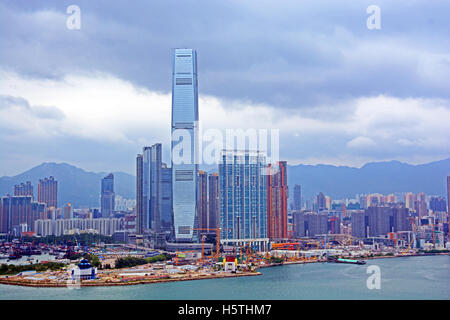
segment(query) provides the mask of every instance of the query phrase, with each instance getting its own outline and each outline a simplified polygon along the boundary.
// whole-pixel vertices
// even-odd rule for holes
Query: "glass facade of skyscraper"
[[[231,240],[237,242],[244,240],[258,239],[262,240],[268,238],[267,227],[267,174],[266,158],[262,153],[255,151],[224,151],[221,157],[221,162],[219,166],[220,215],[221,237],[223,241]]]
[[[144,214],[143,191],[143,156],[139,153],[136,158],[136,233],[140,235],[144,234],[144,227],[145,223]]]
[[[114,176],[111,172],[110,174],[103,178],[101,182],[101,214],[103,218],[107,218],[111,217],[114,213],[115,207],[114,208],[115,203],[114,182]]]
[[[197,180],[198,164],[195,163],[195,154],[197,146],[198,108],[197,67],[197,60],[196,51],[192,49],[175,49],[173,55],[172,104],[172,122],[171,126],[172,134],[172,147],[171,151],[172,161],[172,181],[174,226],[175,236],[177,241],[192,241],[197,218]],[[180,156],[185,161],[179,161]]]
[[[172,169],[164,166],[163,163],[162,172],[162,201],[161,224],[161,231],[166,232],[170,232],[171,236],[173,233],[173,223],[172,200]]]
[[[162,145],[158,143],[153,145],[150,147],[144,147],[143,154],[143,195],[144,225],[144,229],[151,230],[156,232],[160,232],[162,194],[161,189]]]
[[[219,193],[219,178],[218,173],[211,173],[208,178],[208,191],[209,195],[208,202],[208,228],[212,229],[220,227],[219,223],[220,219],[219,218],[220,207],[219,198],[220,200]]]

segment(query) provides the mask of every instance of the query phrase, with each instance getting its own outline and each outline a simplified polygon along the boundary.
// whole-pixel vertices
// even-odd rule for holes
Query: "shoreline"
[[[173,282],[199,280],[214,279],[233,278],[237,277],[256,276],[262,275],[262,273],[257,270],[264,268],[297,264],[322,263],[326,263],[326,260],[315,260],[311,261],[291,261],[257,266],[254,272],[230,273],[207,275],[196,275],[188,277],[173,278],[143,279],[119,282],[109,282],[105,281],[101,282],[87,282],[73,283],[69,281],[65,282],[47,282],[36,280],[15,279],[5,278],[0,278],[0,284],[39,288],[40,287],[50,288],[87,287],[96,287],[119,286],[133,285],[157,283]],[[397,258],[423,256],[441,256],[439,255],[449,256],[450,253],[432,253],[428,254],[409,254],[393,256],[379,256],[360,258],[359,259],[369,260],[391,258]]]
[[[256,271],[257,272],[234,273],[215,275],[193,276],[189,277],[175,278],[147,279],[142,279],[130,281],[118,282],[87,282],[73,283],[69,281],[65,282],[46,282],[40,281],[11,279],[1,278],[0,280],[0,284],[28,287],[45,287],[49,288],[80,287],[94,287],[117,286],[133,285],[157,283],[172,282],[184,281],[199,280],[214,279],[229,278],[251,276],[258,276],[263,274]]]
[[[450,252],[446,253],[440,253],[418,254],[407,254],[403,255],[385,256],[378,256],[370,257],[358,258],[358,259],[369,260],[381,259],[390,258],[396,258],[413,257],[434,256],[446,255],[450,255]],[[286,265],[299,264],[320,263],[326,263],[329,261],[323,260],[304,261],[300,260],[301,261],[290,261],[260,266],[255,269],[257,270],[261,268],[273,267]],[[356,257],[352,257],[353,258],[357,259]]]

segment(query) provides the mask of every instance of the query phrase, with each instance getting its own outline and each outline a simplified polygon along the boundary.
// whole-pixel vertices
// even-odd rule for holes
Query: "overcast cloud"
[[[292,163],[321,163],[359,166],[369,161],[392,160],[421,163],[450,157],[450,42],[449,1],[149,1],[15,1],[0,3],[0,80],[0,175],[14,175],[44,161],[68,162],[93,171],[134,171],[134,158],[144,145],[163,142],[166,162],[169,158],[171,87],[171,48],[192,47],[198,50],[200,104],[200,120],[204,128],[280,128],[280,157]],[[73,3],[81,8],[81,30],[66,29],[66,8]],[[381,9],[382,30],[368,30],[366,7],[376,3]]]

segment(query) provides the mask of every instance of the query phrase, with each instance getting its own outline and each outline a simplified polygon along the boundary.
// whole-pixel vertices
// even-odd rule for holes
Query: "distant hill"
[[[400,192],[423,192],[427,194],[434,195],[446,196],[446,176],[450,174],[450,158],[447,159],[420,165],[412,165],[396,161],[368,163],[360,168],[342,166],[320,165],[300,165],[288,167],[288,183],[291,194],[296,183],[302,185],[302,193],[305,199],[309,199],[316,195],[320,191],[334,199],[339,199],[348,197],[352,197],[357,193],[379,193],[386,194]]]
[[[293,199],[292,191],[295,184],[300,184],[302,188],[302,194],[305,199],[311,199],[320,191],[334,199],[351,198],[357,193],[381,193],[386,194],[400,192],[422,192],[432,195],[438,195],[446,197],[446,176],[450,174],[450,158],[444,160],[418,165],[412,165],[396,161],[368,163],[360,168],[326,165],[300,165],[288,167],[288,183],[290,191],[290,203]],[[70,201],[74,207],[99,207],[101,179],[108,173],[104,172],[99,173],[89,172],[66,163],[44,163],[14,177],[0,177],[0,197],[8,193],[13,194],[15,184],[28,181],[32,182],[34,189],[34,195],[37,200],[37,184],[39,179],[53,175],[58,182],[58,202],[60,206]],[[135,177],[124,172],[113,172],[115,179],[115,189],[116,193],[126,198],[135,199]]]
[[[86,207],[100,207],[100,199],[101,179],[108,173],[100,173],[88,172],[66,163],[44,163],[14,177],[0,177],[0,195],[2,196],[8,193],[13,194],[14,190],[14,185],[22,182],[31,181],[33,185],[34,198],[37,199],[38,180],[53,175],[58,182],[58,205],[61,206],[69,201],[75,208]],[[126,173],[118,172],[113,172],[115,181],[115,193],[127,198],[135,199],[135,177]]]

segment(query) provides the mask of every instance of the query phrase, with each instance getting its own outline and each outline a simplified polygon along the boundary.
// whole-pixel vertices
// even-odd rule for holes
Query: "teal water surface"
[[[319,263],[300,265],[288,265],[261,269],[263,275],[259,276],[222,279],[199,280],[127,286],[82,288],[78,289],[58,288],[34,288],[4,285],[0,285],[0,299],[167,299],[187,300],[194,299],[263,299],[271,300],[278,299],[450,299],[450,256],[427,256],[425,257],[408,257],[385,259],[369,260],[366,265],[361,265],[326,263]],[[368,289],[366,283],[368,277],[367,268],[371,265],[379,266],[381,273],[381,289]]]

